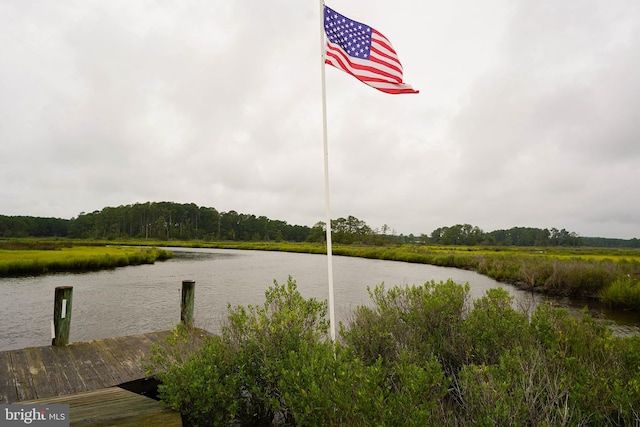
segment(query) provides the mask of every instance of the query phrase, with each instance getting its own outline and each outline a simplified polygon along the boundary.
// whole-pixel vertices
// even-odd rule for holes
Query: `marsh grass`
[[[611,307],[626,309],[640,307],[640,280],[629,277],[625,277],[619,278],[614,281],[601,292],[602,301]]]
[[[147,248],[99,246],[68,246],[64,245],[60,247],[43,249],[0,249],[0,276],[35,275],[54,272],[85,271],[112,268],[130,265],[151,264],[158,260],[169,259],[172,255],[170,251],[154,248]]]

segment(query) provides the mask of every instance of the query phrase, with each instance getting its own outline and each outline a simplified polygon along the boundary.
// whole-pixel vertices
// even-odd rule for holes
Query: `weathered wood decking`
[[[150,398],[116,387],[112,387],[104,389],[62,396],[46,398],[35,401],[26,401],[21,403],[69,404],[70,427],[76,427],[93,426],[91,427],[105,426],[133,427],[148,426],[178,427],[183,425],[181,417],[179,413],[164,408],[161,403]]]
[[[30,348],[0,352],[0,403],[10,403],[35,400],[98,390],[144,378],[145,374],[141,361],[150,354],[151,345],[167,336],[171,331],[159,332],[74,343],[62,347],[51,346]],[[195,329],[194,334],[201,336],[207,335],[206,331]]]

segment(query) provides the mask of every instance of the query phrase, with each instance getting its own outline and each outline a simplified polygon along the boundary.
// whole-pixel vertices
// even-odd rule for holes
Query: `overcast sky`
[[[325,219],[322,125],[319,3],[314,0],[206,0],[200,1],[0,0],[0,214],[72,218],[83,212],[146,201],[172,201],[248,213],[308,226]],[[354,215],[375,229],[386,223],[398,233],[429,234],[437,227],[468,223],[487,231],[521,226],[566,229],[582,236],[640,238],[640,2],[636,0],[393,0],[332,0],[327,5],[349,17],[376,28],[391,40],[404,66],[405,81],[421,92],[417,95],[386,95],[332,67],[326,69],[331,212],[333,218]]]

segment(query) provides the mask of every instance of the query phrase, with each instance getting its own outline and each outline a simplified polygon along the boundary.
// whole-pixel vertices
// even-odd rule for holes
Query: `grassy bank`
[[[597,298],[615,308],[640,310],[640,250],[632,249],[591,248],[584,247],[570,248],[555,247],[551,248],[459,246],[422,246],[416,245],[382,246],[333,245],[333,255],[418,263],[472,270],[501,282],[512,284],[520,288],[553,295],[581,298]],[[324,244],[283,242],[177,241],[139,241],[130,240],[126,241],[108,241],[111,245],[187,247],[277,251],[316,254],[326,254],[326,248]],[[105,245],[106,241],[63,241],[56,241],[58,245],[70,244],[86,246]],[[0,275],[6,274],[2,271],[2,260],[0,257]],[[47,245],[47,241],[37,241]]]
[[[0,243],[0,277],[5,277],[23,275],[35,275],[56,272],[78,272],[112,268],[130,265],[151,264],[158,260],[168,259],[172,256],[171,252],[155,248],[144,248],[109,246],[78,246],[71,242],[61,242],[14,241]]]
[[[476,246],[421,246],[415,245],[381,246],[333,245],[333,255],[418,263],[472,270],[501,282],[512,284],[519,288],[559,296],[600,299],[613,308],[640,310],[640,251],[632,249],[590,248],[583,247],[573,248],[486,247]],[[326,254],[326,245],[307,243],[273,242],[164,242],[164,245],[232,249],[281,251],[301,253]],[[162,242],[153,242],[155,246]]]

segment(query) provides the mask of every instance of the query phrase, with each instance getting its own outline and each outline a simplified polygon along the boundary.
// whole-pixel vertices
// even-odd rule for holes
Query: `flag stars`
[[[334,12],[325,14],[325,29],[328,40],[332,43],[339,45],[351,56],[361,58],[368,59],[370,54],[371,42],[371,28],[363,24],[353,21],[348,18]]]

